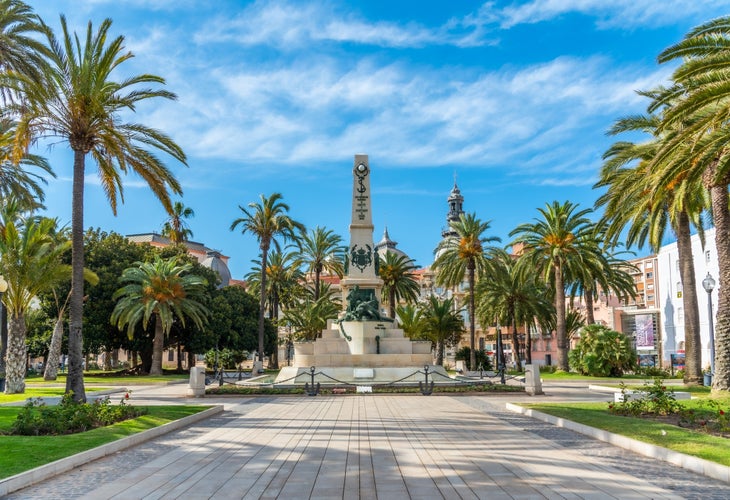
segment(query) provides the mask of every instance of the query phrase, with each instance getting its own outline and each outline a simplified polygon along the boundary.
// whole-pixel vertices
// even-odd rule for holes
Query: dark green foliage
[[[569,354],[570,365],[573,370],[585,375],[601,377],[620,377],[626,371],[632,371],[636,369],[636,354],[631,346],[629,338],[623,334],[609,329],[602,325],[595,324],[584,327],[581,332],[581,339],[573,350]]]
[[[225,348],[220,350],[212,349],[205,353],[205,362],[207,367],[212,368],[221,366],[226,370],[231,370],[238,369],[240,364],[248,358],[248,351],[236,350]]]
[[[97,399],[92,403],[81,403],[74,401],[72,393],[66,393],[59,404],[55,406],[47,406],[40,398],[29,400],[13,424],[10,434],[17,435],[54,435],[69,434],[86,431],[95,428],[105,426],[142,415],[145,411],[134,407],[126,403],[129,396],[127,392],[118,405],[112,405],[109,397]]]
[[[609,403],[608,407],[610,412],[615,414],[635,416],[648,414],[653,415],[669,415],[677,413],[683,410],[682,405],[677,402],[673,391],[668,389],[660,378],[655,378],[652,384],[646,383],[634,394],[632,388],[631,392],[623,382],[621,386],[622,402]]]
[[[471,367],[470,360],[471,348],[464,346],[455,354],[455,360],[464,360],[468,371],[477,370],[481,367],[482,370],[491,370],[491,361],[484,351],[479,349],[475,349],[476,362],[476,366],[473,370]]]
[[[203,350],[207,350],[216,345],[216,337],[220,349],[226,348],[234,350],[251,352],[257,350],[258,342],[257,331],[258,319],[258,300],[240,287],[234,286],[227,286],[215,292],[210,309],[211,314],[204,334],[214,340],[212,345]],[[265,322],[265,353],[271,353],[276,347],[276,329],[268,318]]]

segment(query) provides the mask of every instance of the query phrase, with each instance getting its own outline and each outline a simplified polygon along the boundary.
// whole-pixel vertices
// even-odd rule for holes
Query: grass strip
[[[121,375],[113,373],[98,372],[91,374],[84,373],[84,384],[130,385],[147,385],[177,382],[189,380],[189,374],[174,374],[158,376],[142,375]],[[25,379],[26,385],[45,384],[62,384],[65,386],[67,374],[59,374],[55,381],[45,381],[42,376],[32,376]]]
[[[702,432],[675,426],[661,420],[613,415],[608,412],[606,402],[601,403],[544,403],[523,405],[534,410],[651,444],[667,448],[671,450],[715,462],[722,465],[730,466],[730,440]],[[688,408],[702,408],[702,401],[687,401],[682,404]]]
[[[0,404],[21,401],[31,398],[56,397],[62,396],[65,392],[65,388],[61,387],[46,387],[30,388],[26,386],[25,392],[20,394],[8,394],[0,393]],[[86,387],[86,392],[97,392],[110,388],[106,387],[96,387],[90,388]]]
[[[137,418],[82,433],[58,436],[14,436],[4,435],[0,436],[0,480],[34,468],[152,428],[160,426],[167,423],[207,409],[207,406],[185,406],[151,406],[145,407],[148,413]],[[21,407],[0,407],[0,433],[8,432]]]

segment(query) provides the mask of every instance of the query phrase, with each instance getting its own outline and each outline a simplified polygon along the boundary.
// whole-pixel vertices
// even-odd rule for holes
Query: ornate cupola
[[[463,204],[464,199],[457,185],[455,179],[454,185],[447,200],[449,206],[449,210],[447,214],[447,224],[442,233],[442,237],[446,238],[453,233],[450,228],[450,223],[459,220],[461,215],[464,213]]]

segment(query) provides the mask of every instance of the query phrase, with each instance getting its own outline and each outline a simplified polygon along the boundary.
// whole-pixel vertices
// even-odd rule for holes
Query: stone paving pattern
[[[507,499],[558,498],[634,499],[685,498],[717,499],[730,497],[730,485],[664,463],[651,460],[559,427],[506,411],[503,402],[515,396],[458,396],[366,395],[238,398],[203,402],[224,402],[227,412],[221,415],[84,466],[72,472],[10,495],[8,499],[77,498],[99,499],[178,498],[194,499],[205,498],[370,498],[387,499],[474,498]]]

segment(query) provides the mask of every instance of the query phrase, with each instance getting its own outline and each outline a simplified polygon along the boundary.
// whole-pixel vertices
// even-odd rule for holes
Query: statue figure
[[[394,320],[380,315],[379,304],[375,296],[375,291],[371,289],[361,290],[357,284],[348,293],[346,298],[347,302],[347,306],[343,317],[337,321],[339,324],[341,333],[349,340],[352,340],[344,331],[342,323],[345,321],[384,321],[391,322]]]

